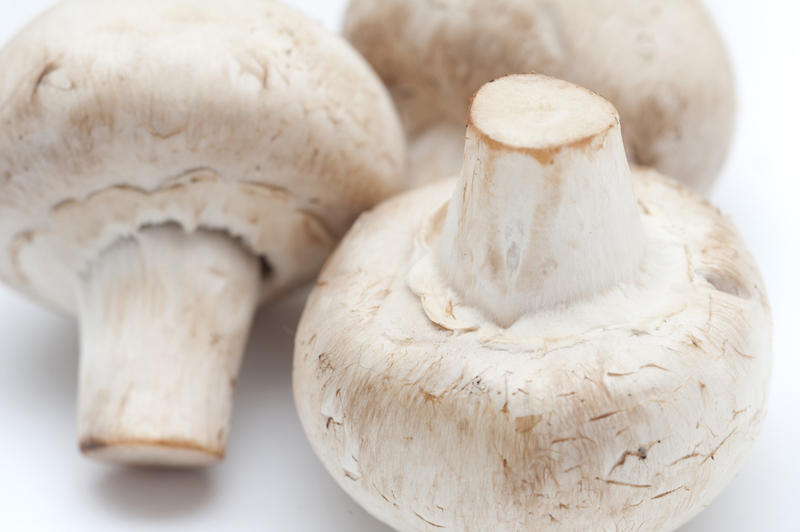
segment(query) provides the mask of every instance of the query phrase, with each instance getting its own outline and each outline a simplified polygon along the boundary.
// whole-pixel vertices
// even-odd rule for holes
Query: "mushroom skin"
[[[360,217],[324,268],[302,316],[296,338],[294,366],[295,399],[303,426],[317,455],[340,486],[374,516],[398,530],[671,530],[680,526],[710,503],[732,478],[756,438],[764,418],[771,364],[771,316],[758,270],[735,228],[716,208],[684,186],[647,168],[627,168],[618,123],[597,94],[542,76],[510,76],[481,88],[472,105],[462,175],[399,195]],[[576,269],[618,271],[619,280],[597,275],[597,290],[557,290],[546,298],[538,297],[558,285],[556,273]],[[613,239],[614,217],[633,208],[629,247],[617,243],[618,264],[604,259],[605,246],[585,247],[590,238]],[[495,288],[509,281],[509,307],[519,291],[529,295],[529,307],[497,313]],[[543,267],[524,261],[557,255],[563,244],[577,251]],[[605,194],[593,190],[593,182],[614,183]],[[511,97],[514,90],[529,91],[529,102]],[[500,253],[496,259],[487,250],[516,248],[520,253]],[[592,220],[591,197],[604,215]],[[464,270],[480,276],[475,283],[463,278]],[[504,130],[502,124],[518,115],[519,123]],[[447,267],[448,248],[460,259]],[[590,126],[586,115],[609,119]],[[507,109],[495,113],[482,98]],[[476,101],[489,116],[476,118]],[[592,223],[565,239],[583,221]]]
[[[698,0],[493,0],[351,0],[344,23],[344,34],[372,64],[391,91],[402,116],[410,142],[412,180],[418,184],[458,173],[463,151],[463,124],[470,97],[483,83],[510,73],[533,71],[578,83],[599,93],[612,102],[620,112],[629,160],[633,163],[653,167],[701,192],[709,188],[724,162],[734,127],[736,99],[733,73],[721,38],[706,10]]]
[[[28,295],[81,319],[81,376],[79,434],[84,453],[126,463],[192,465],[213,461],[224,455],[234,384],[255,307],[314,276],[358,213],[404,188],[405,146],[402,129],[388,93],[367,63],[344,41],[304,15],[277,2],[258,0],[145,0],[140,2],[62,1],[36,19],[0,50],[0,197],[0,278]]]

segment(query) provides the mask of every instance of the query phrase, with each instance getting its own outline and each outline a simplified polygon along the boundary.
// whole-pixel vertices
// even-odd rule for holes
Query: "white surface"
[[[234,530],[363,532],[389,530],[365,514],[331,481],[310,450],[295,415],[290,386],[292,335],[302,304],[302,293],[259,314],[238,389],[233,431],[225,463],[203,472],[168,472],[127,470],[98,465],[80,458],[75,439],[75,389],[77,369],[77,335],[75,322],[51,313],[0,286],[0,530]],[[800,470],[800,384],[800,340],[798,336],[800,285],[800,165],[797,161],[799,105],[788,98],[800,96],[800,33],[794,28],[800,9],[791,1],[707,0],[732,52],[739,83],[740,105],[739,128],[729,162],[711,195],[714,202],[734,219],[759,262],[772,301],[775,325],[773,393],[762,437],[735,481],[710,508],[683,529],[687,532],[798,531],[800,523],[796,486]],[[0,43],[8,39],[26,20],[51,2],[47,0],[0,0]],[[344,0],[296,0],[291,2],[310,12],[333,28],[338,27]]]

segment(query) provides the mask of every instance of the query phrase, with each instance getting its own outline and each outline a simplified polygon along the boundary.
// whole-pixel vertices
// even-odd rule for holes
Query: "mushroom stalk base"
[[[585,89],[544,76],[522,75],[505,77],[484,86],[474,97],[469,113],[463,169],[450,202],[438,250],[438,266],[459,292],[465,303],[483,311],[497,323],[506,327],[528,312],[547,310],[592,296],[635,276],[642,256],[643,234],[624,150],[617,113],[611,104]]]
[[[260,262],[233,239],[222,233],[203,231],[188,234],[176,227],[148,228],[108,249],[78,280],[81,346],[78,429],[81,449],[90,458],[134,465],[197,466],[213,463],[224,456],[236,378],[260,292]]]

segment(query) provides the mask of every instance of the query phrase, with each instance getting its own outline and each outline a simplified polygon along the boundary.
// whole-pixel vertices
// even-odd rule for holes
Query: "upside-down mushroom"
[[[699,0],[382,0],[351,0],[345,21],[345,36],[364,54],[390,88],[403,117],[410,140],[412,180],[419,183],[457,174],[463,153],[464,119],[470,96],[484,83],[506,74],[534,71],[578,83],[608,98],[620,112],[624,139],[631,162],[650,166],[702,192],[709,187],[723,163],[732,133],[735,113],[734,81],[726,51],[713,22]]]
[[[514,75],[487,84],[475,95],[469,115],[463,171],[457,181],[448,180],[400,195],[361,217],[326,265],[303,314],[296,339],[294,370],[295,397],[303,425],[318,456],[343,488],[375,516],[399,530],[515,531],[520,530],[673,530],[707,505],[728,484],[756,437],[764,417],[771,363],[770,313],[756,265],[730,222],[698,195],[651,170],[628,167],[615,107],[599,96],[573,84],[537,75]]]
[[[81,338],[78,430],[82,450],[92,458],[136,464],[199,465],[217,460],[224,454],[236,376],[256,306],[313,276],[357,214],[402,187],[405,148],[400,122],[379,79],[346,43],[306,17],[278,3],[260,0],[148,0],[136,2],[62,1],[33,22],[0,51],[0,277],[32,297],[79,317]]]

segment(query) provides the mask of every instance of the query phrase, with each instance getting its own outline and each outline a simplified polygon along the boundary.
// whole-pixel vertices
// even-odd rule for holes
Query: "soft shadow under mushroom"
[[[204,470],[166,470],[113,468],[99,478],[93,488],[97,497],[103,500],[106,505],[124,515],[135,517],[140,520],[158,522],[169,519],[179,519],[191,513],[199,511],[210,504],[214,496],[215,486],[214,477]]]

